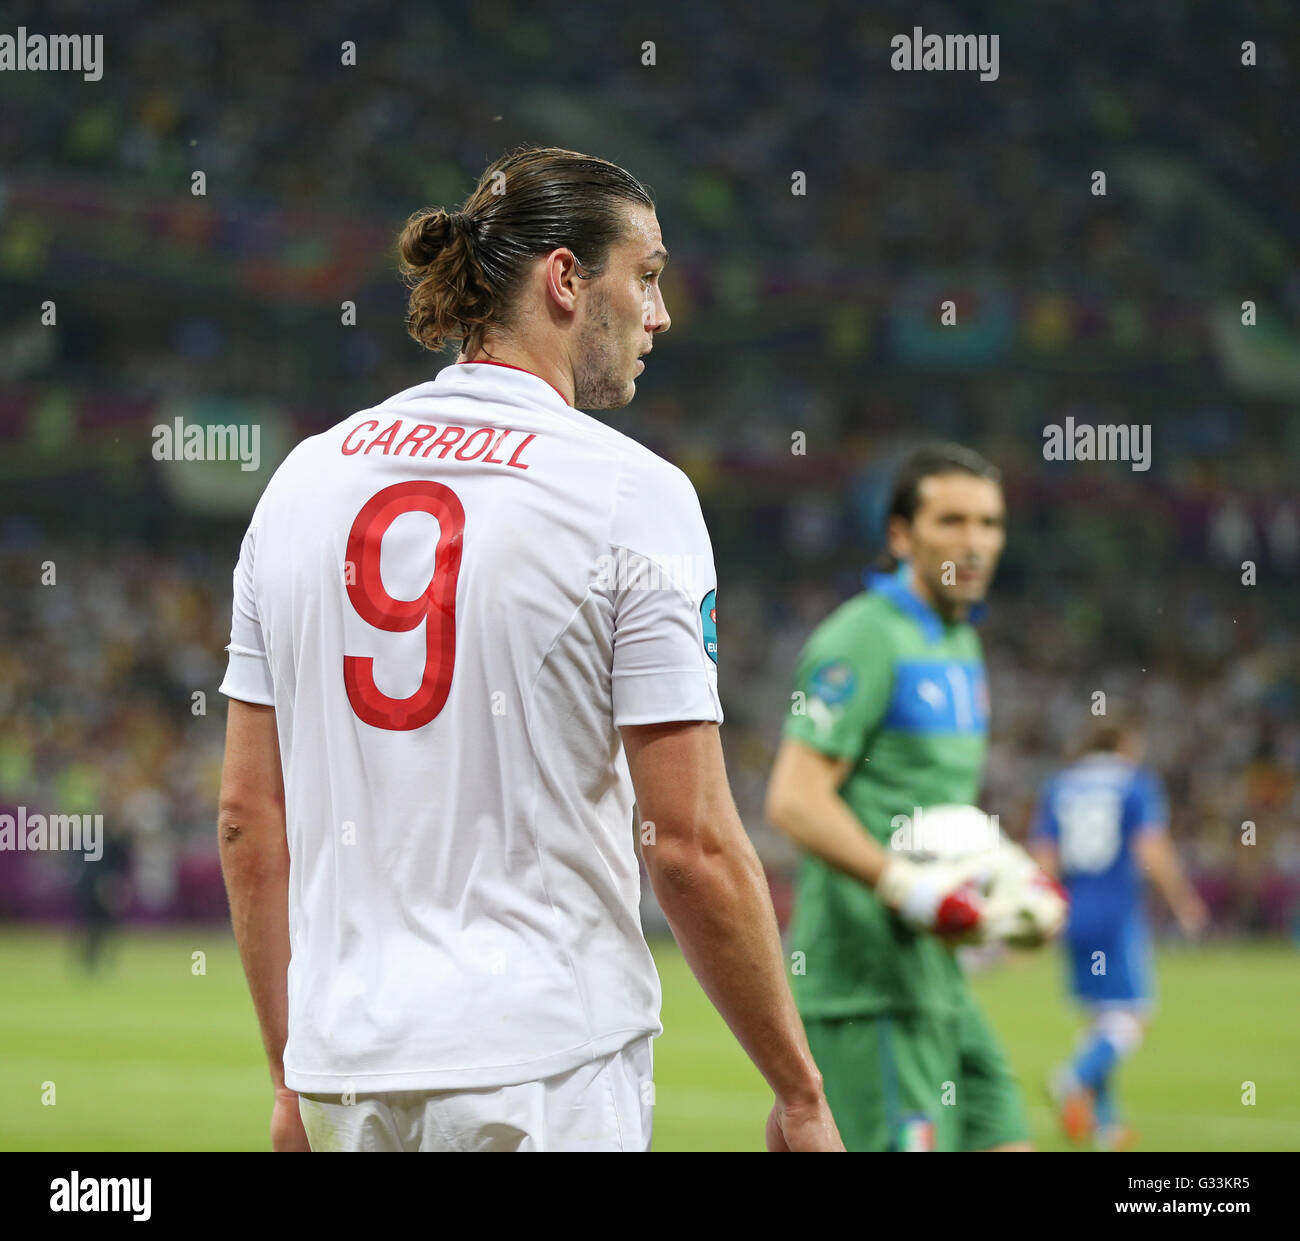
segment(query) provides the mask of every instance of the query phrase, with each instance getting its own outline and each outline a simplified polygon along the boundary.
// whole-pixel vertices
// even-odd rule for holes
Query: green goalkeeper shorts
[[[956,1017],[903,1014],[885,1014],[833,1019],[806,1018],[805,1025],[813,1056],[822,1074],[828,1102],[847,1151],[979,1150],[1028,1137],[1021,1095],[1008,1061],[970,994]]]

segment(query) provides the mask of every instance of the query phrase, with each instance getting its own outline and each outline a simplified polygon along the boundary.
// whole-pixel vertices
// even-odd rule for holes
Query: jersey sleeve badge
[[[809,681],[809,696],[818,699],[828,707],[838,706],[848,701],[852,696],[856,687],[856,676],[850,664],[842,660],[821,664],[813,672]]]
[[[702,639],[705,650],[711,660],[717,665],[718,659],[718,648],[716,606],[716,590],[711,590],[705,595],[700,606],[702,630]]]

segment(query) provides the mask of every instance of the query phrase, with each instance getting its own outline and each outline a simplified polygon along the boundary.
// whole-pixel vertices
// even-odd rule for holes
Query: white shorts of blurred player
[[[570,1071],[546,1079],[497,1088],[454,1091],[413,1091],[358,1094],[346,1104],[341,1095],[307,1094],[299,1095],[300,1113],[313,1152],[469,1152],[540,1151],[644,1152],[650,1149],[653,1111],[652,1040],[647,1037]]]

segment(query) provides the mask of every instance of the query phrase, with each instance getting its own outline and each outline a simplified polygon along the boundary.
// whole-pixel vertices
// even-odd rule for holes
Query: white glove
[[[945,935],[974,933],[979,926],[983,911],[978,868],[972,860],[916,862],[902,856],[891,856],[876,885],[876,892],[887,906],[892,909],[912,928]]]

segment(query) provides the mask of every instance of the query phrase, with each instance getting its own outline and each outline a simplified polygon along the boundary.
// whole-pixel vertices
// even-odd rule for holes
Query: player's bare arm
[[[698,722],[623,727],[622,734],[636,796],[644,858],[654,891],[686,959],[710,999],[774,1091],[778,1101],[768,1124],[768,1145],[771,1150],[843,1150],[823,1094],[822,1083],[786,980],[778,928],[763,869],[739,818],[728,786],[717,724]]]
[[[1185,875],[1168,833],[1163,831],[1139,832],[1134,841],[1134,852],[1137,860],[1165,901],[1185,934],[1195,936],[1203,930],[1208,919],[1206,908]]]
[[[850,771],[851,761],[825,755],[800,742],[786,738],[780,745],[768,786],[765,808],[766,817],[798,846],[870,887],[875,886],[889,861],[888,852],[867,832],[837,792]]]
[[[230,906],[233,928],[261,1030],[275,1094],[271,1126],[273,1150],[309,1150],[298,1111],[296,1093],[285,1088],[283,1062],[288,1020],[287,975],[290,953],[288,918],[289,855],[286,836],[283,781],[274,708],[230,699],[218,818],[219,853]]]
[[[1040,839],[1030,841],[1027,847],[1030,854],[1046,875],[1055,880],[1060,880],[1059,865],[1059,855],[1056,846],[1049,841]]]

